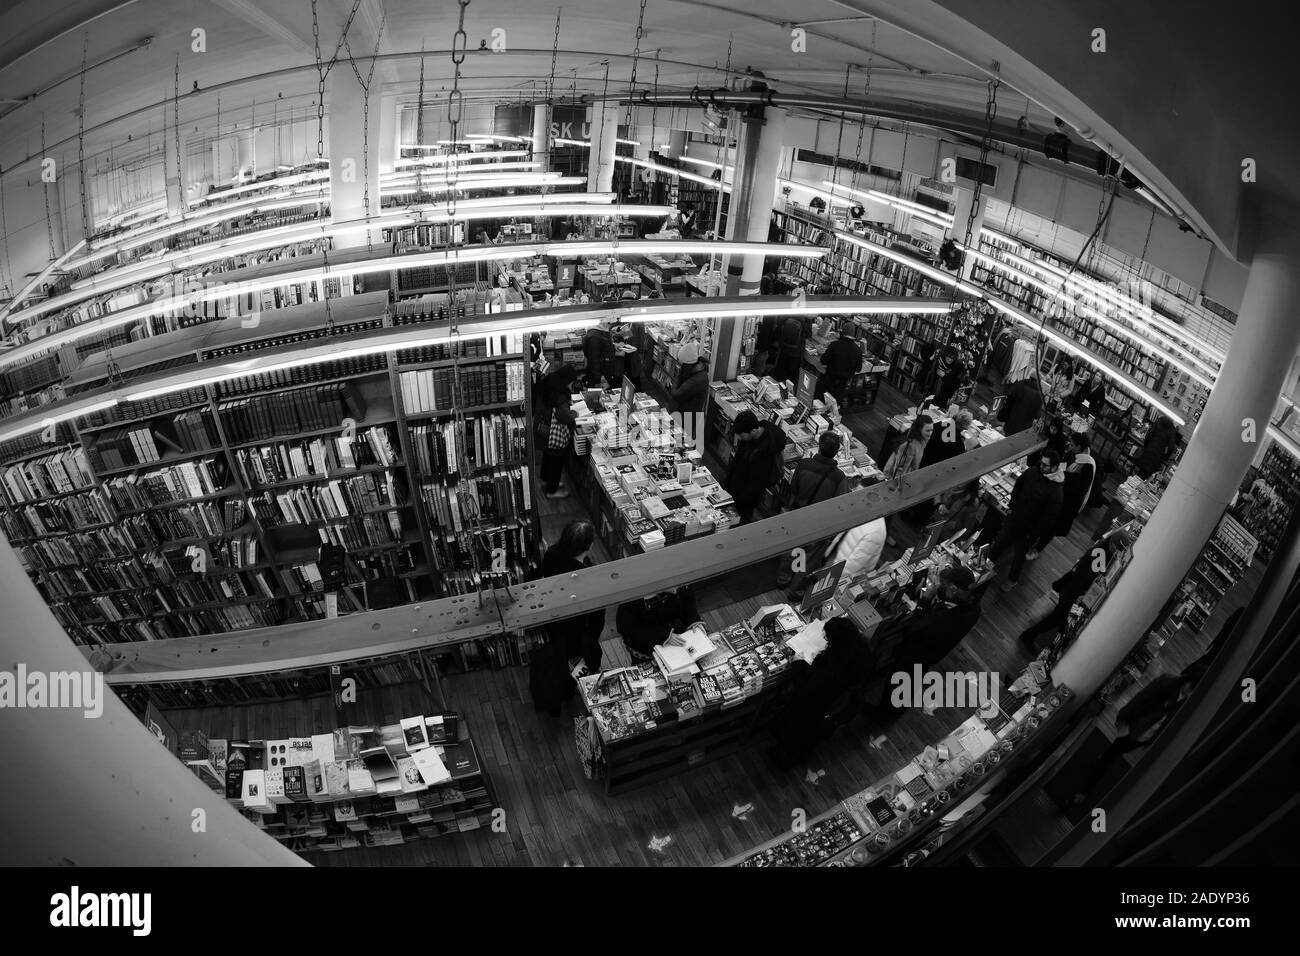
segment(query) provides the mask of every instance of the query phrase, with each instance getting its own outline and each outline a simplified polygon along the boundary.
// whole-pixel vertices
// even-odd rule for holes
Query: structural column
[[[786,112],[769,106],[754,115],[741,117],[734,173],[728,211],[727,236],[737,241],[766,242],[768,238],[784,141]],[[756,295],[760,293],[765,257],[761,255],[727,256],[724,261],[726,295]],[[740,350],[743,337],[735,319],[718,320],[717,351],[714,361],[714,379],[729,380],[739,374]]]
[[[23,824],[7,828],[3,852],[5,863],[28,866],[145,866],[304,865],[301,859],[249,823],[165,749],[90,667],[30,582],[10,545],[0,538],[0,606],[5,609],[5,626],[0,629],[0,673],[27,706],[4,706],[0,736],[0,762],[6,769],[5,785],[0,790],[0,813]],[[36,674],[58,677],[65,688],[80,688],[78,706],[54,706],[55,698],[43,693],[40,707],[28,692]],[[24,686],[13,685],[21,672]]]
[[[588,171],[588,192],[608,192],[612,190],[617,140],[618,105],[616,101],[600,101],[592,105],[590,142],[591,146]]]
[[[533,111],[532,134],[532,159],[540,163],[536,171],[541,172],[547,172],[550,168],[550,139],[551,109],[550,105],[546,103],[534,104]]]
[[[1085,697],[1098,689],[1148,630],[1166,599],[1189,571],[1240,484],[1261,441],[1292,360],[1300,344],[1300,325],[1294,318],[1300,311],[1300,235],[1296,223],[1274,216],[1260,222],[1241,310],[1221,372],[1187,449],[1153,515],[1135,545],[1132,561],[1103,605],[1056,667],[1052,677]]]
[[[366,175],[368,168],[370,212],[372,216],[379,214],[380,202],[378,179],[380,143],[382,136],[378,94],[371,94],[370,129],[368,139],[363,128],[366,96],[350,70],[331,70],[327,83],[328,137],[326,147],[330,168],[332,222],[356,221],[365,218]],[[335,237],[335,247],[344,248],[366,245],[366,233],[363,229]],[[370,152],[368,167],[364,148],[367,140]]]

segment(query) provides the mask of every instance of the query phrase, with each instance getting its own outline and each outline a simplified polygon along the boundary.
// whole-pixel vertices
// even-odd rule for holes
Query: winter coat
[[[1177,429],[1171,422],[1166,426],[1163,421],[1158,421],[1150,426],[1141,451],[1135,459],[1135,472],[1144,479],[1160,470],[1172,453],[1177,444]]]
[[[1030,377],[1014,383],[1007,392],[1006,400],[997,418],[1004,423],[1004,431],[1007,436],[1019,433],[1032,426],[1037,420],[1042,407],[1042,397],[1034,378]]]
[[[924,671],[931,669],[960,644],[981,618],[981,606],[978,600],[973,599],[964,603],[953,605],[940,601],[928,608],[916,610],[907,624],[907,633],[900,643],[892,670],[909,672],[919,663]]]
[[[962,454],[967,450],[963,436],[955,433],[953,441],[945,441],[945,435],[949,429],[946,424],[936,424],[932,436],[926,445],[920,461],[920,467],[924,467],[956,457]]]
[[[602,609],[550,624],[546,627],[552,643],[557,643],[564,649],[566,660],[581,656],[586,661],[589,671],[599,671],[601,658],[600,636],[605,624],[605,611]],[[542,560],[542,577],[572,573],[591,566],[590,560],[583,562],[559,553],[553,549],[548,549]]]
[[[827,376],[846,381],[861,371],[864,363],[862,348],[858,343],[848,337],[841,337],[828,346],[820,359]]]
[[[1073,524],[1089,498],[1096,471],[1095,461],[1089,455],[1081,454],[1066,468],[1061,509],[1056,526],[1056,536],[1067,536],[1072,529]]]
[[[672,593],[655,595],[623,604],[618,609],[616,617],[617,630],[625,643],[630,649],[649,657],[656,646],[663,644],[672,631],[681,632],[699,619],[694,590],[687,585]]]
[[[785,319],[778,332],[778,344],[780,352],[784,355],[797,357],[802,355],[805,335],[804,325],[801,319],[792,315]]]
[[[847,580],[859,574],[870,572],[877,566],[886,543],[887,533],[885,518],[879,518],[845,531],[832,542],[827,563],[846,562],[841,580]]]
[[[921,441],[904,439],[893,451],[883,470],[886,479],[890,479],[911,473],[921,467],[927,448]]]
[[[1036,467],[1021,473],[1013,488],[1007,522],[1024,533],[1033,532],[1036,536],[1050,538],[1055,528],[1061,509],[1064,487],[1063,473],[1059,470],[1051,477],[1045,476]]]
[[[709,373],[706,365],[700,364],[696,370],[686,375],[670,396],[670,411],[686,413],[704,411],[709,389]]]
[[[834,460],[818,453],[811,458],[802,459],[796,464],[790,484],[790,491],[787,502],[789,509],[796,509],[827,500],[846,492],[848,488],[848,479],[839,469]]]
[[[761,422],[764,435],[755,441],[737,442],[724,486],[742,509],[751,508],[759,503],[768,487],[775,463],[782,460],[783,451],[788,440],[783,430],[771,422]]]
[[[615,352],[612,336],[608,330],[597,327],[593,327],[584,334],[582,346],[586,361],[585,373],[592,382],[603,377],[612,384]]]

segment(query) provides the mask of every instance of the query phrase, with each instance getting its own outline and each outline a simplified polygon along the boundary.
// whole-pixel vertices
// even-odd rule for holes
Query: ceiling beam
[[[238,18],[260,30],[268,36],[285,44],[297,52],[302,53],[314,59],[314,45],[305,38],[301,37],[287,26],[248,0],[213,0],[216,4]]]

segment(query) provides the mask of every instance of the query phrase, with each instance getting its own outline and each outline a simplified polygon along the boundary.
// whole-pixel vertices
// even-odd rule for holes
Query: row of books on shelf
[[[102,491],[96,487],[81,493],[19,506],[12,506],[12,511],[5,511],[7,533],[13,538],[25,538],[41,535],[70,533],[115,521],[116,516]]]
[[[527,367],[523,361],[510,361],[502,365],[479,365],[466,368],[437,368],[400,373],[400,383],[403,406],[409,414],[524,401],[527,387]]]
[[[207,401],[206,391],[202,388],[196,388],[131,402],[121,402],[111,408],[91,413],[78,419],[79,427],[84,431],[119,422],[156,418],[168,413],[190,406],[201,404]]]
[[[367,405],[359,388],[351,381],[289,390],[274,394],[222,403],[219,408],[222,424],[231,443],[240,443],[308,431],[337,428],[343,433],[346,421],[361,422],[366,414]]]
[[[447,594],[470,594],[502,587],[525,580],[532,566],[527,555],[535,552],[534,536],[530,525],[500,527],[476,535],[466,532],[432,536],[431,546],[440,584]],[[497,560],[503,555],[504,561]]]
[[[233,454],[238,472],[245,485],[251,487],[278,483],[301,478],[325,478],[341,472],[376,466],[388,467],[397,463],[393,437],[388,427],[371,427],[355,433],[317,438],[235,450]]]
[[[395,507],[406,504],[405,481],[392,470],[323,481],[318,484],[265,492],[249,498],[254,512],[267,528],[283,524],[302,524],[331,519],[348,517]]]
[[[204,501],[181,507],[146,512],[126,517],[119,526],[135,543],[137,550],[156,547],[158,543],[191,538],[212,538],[232,533],[246,524],[248,514],[245,502],[240,498],[232,497],[224,500]]]
[[[204,349],[202,354],[205,360],[209,360],[265,351],[271,348],[288,348],[318,344],[327,339],[357,334],[380,329],[383,324],[382,318],[377,316],[338,317],[335,322],[273,335],[269,330],[256,338]]]
[[[465,478],[454,484],[423,482],[420,491],[433,527],[446,534],[468,531],[484,523],[526,523],[533,507],[529,471],[520,465],[496,469],[494,473]]]
[[[382,355],[360,356],[308,365],[272,372],[265,372],[222,381],[216,386],[219,394],[222,398],[258,392],[287,389],[297,386],[337,379],[351,379],[384,371],[387,359]]]
[[[528,457],[529,425],[526,416],[499,413],[459,420],[450,420],[442,423],[413,426],[410,430],[412,452],[419,475],[429,477],[448,476],[462,470],[462,463],[471,470],[501,463],[526,461]]]
[[[362,515],[345,524],[329,524],[320,529],[322,539],[327,542],[339,545],[348,550],[379,547],[402,543],[404,534],[399,513],[393,510],[382,514],[372,514]]]
[[[399,364],[405,365],[458,360],[467,360],[521,355],[525,350],[522,332],[513,332],[479,338],[467,339],[401,350],[397,354]]]
[[[11,465],[0,470],[0,484],[4,488],[6,503],[10,505],[95,486],[95,478],[83,448],[74,447]]]
[[[475,640],[456,645],[447,652],[454,659],[461,670],[468,671],[486,667],[497,669],[528,664],[532,652],[546,645],[546,635],[540,631],[526,631]]]
[[[164,466],[154,471],[115,477],[105,481],[103,487],[113,507],[120,512],[145,509],[180,501],[214,495],[225,490],[229,483],[229,470],[223,457],[209,457]]]

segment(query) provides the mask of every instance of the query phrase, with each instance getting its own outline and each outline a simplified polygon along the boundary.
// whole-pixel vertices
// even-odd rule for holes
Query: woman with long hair
[[[927,415],[917,415],[904,438],[894,450],[883,470],[887,481],[910,473],[920,468],[925,451],[934,429],[933,420]],[[896,546],[897,542],[892,535],[886,540],[889,546]]]
[[[605,611],[602,609],[547,625],[546,631],[547,645],[533,651],[530,660],[530,687],[537,710],[559,717],[561,705],[573,695],[576,690],[570,662],[581,657],[589,672],[599,671],[602,657],[600,637],[605,621]],[[578,520],[567,524],[556,541],[546,549],[541,568],[542,577],[568,574],[593,565],[588,554],[595,541],[595,529],[590,522]]]

